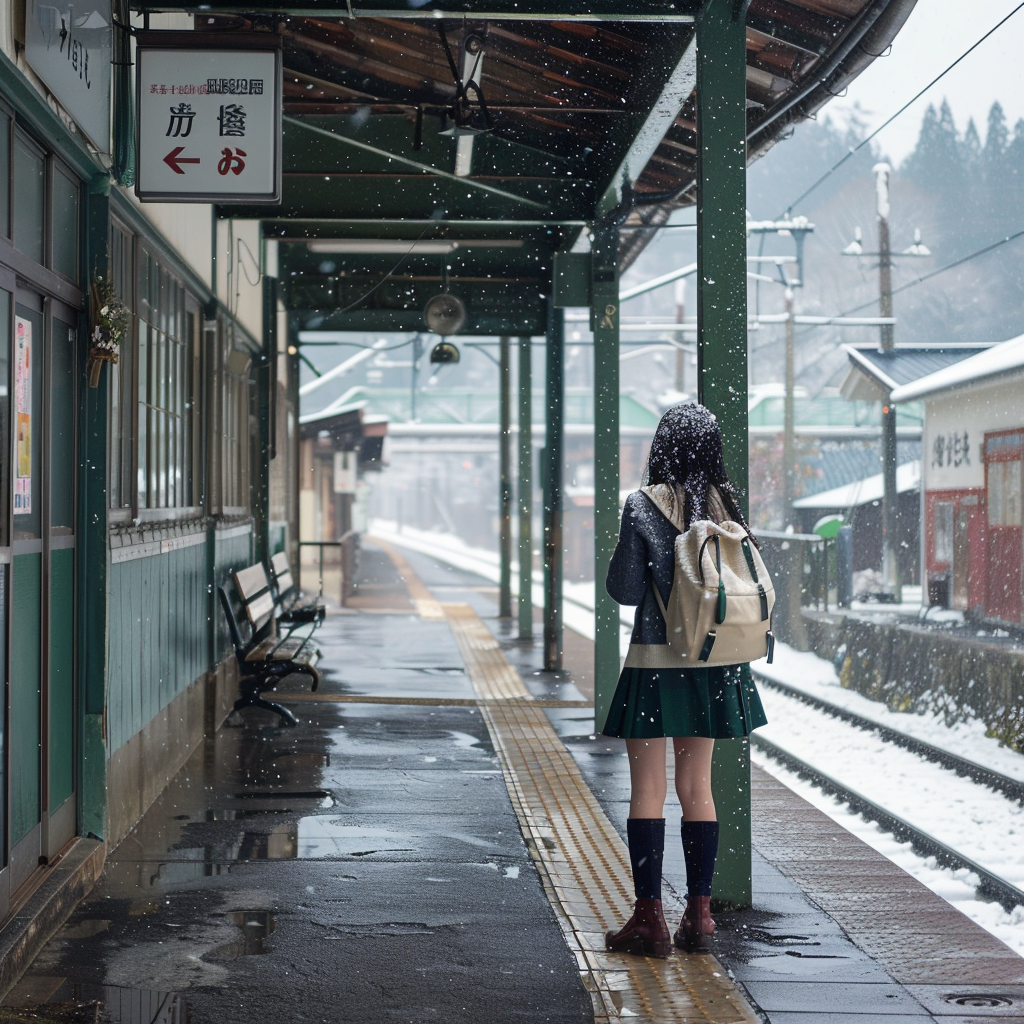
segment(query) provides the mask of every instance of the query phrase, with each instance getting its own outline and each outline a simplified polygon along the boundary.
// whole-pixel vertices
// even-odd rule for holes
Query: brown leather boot
[[[664,916],[661,899],[636,899],[632,917],[620,931],[606,933],[606,947],[608,951],[660,958],[668,958],[672,949],[670,933]]]
[[[687,953],[705,953],[709,951],[705,938],[715,933],[716,925],[711,915],[710,906],[711,899],[708,895],[698,897],[688,897],[686,907],[678,929],[674,936],[674,945]]]

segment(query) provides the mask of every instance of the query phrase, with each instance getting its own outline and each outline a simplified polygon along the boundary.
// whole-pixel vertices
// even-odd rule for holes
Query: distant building
[[[1012,624],[1024,623],[1022,508],[1022,461],[1024,457],[1024,339],[1021,335],[893,390],[891,399],[897,403],[923,401],[925,408],[922,468],[923,565],[929,604],[944,604],[972,612],[979,617]]]

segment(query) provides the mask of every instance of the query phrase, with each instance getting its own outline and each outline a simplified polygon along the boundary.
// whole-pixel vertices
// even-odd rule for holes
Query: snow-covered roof
[[[896,403],[914,400],[988,377],[994,376],[1024,367],[1024,334],[1001,343],[953,365],[944,368],[894,390],[891,395],[891,400]]]
[[[797,509],[847,509],[881,500],[883,496],[883,474],[877,474],[849,484],[794,501],[793,507]],[[921,464],[919,459],[897,466],[897,494],[913,491],[919,488],[921,476]]]

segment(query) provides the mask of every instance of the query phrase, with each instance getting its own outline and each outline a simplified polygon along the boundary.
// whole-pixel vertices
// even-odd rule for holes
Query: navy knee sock
[[[691,897],[711,895],[712,880],[718,851],[719,825],[718,821],[690,821],[682,820],[681,831],[687,882],[687,895]]]
[[[627,838],[634,882],[636,899],[661,899],[662,864],[664,851],[665,819],[628,818],[627,823]]]

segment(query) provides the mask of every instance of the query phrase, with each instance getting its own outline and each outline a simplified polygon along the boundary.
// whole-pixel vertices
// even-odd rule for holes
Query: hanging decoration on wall
[[[131,330],[132,316],[130,309],[116,294],[113,284],[109,277],[97,275],[90,286],[91,310],[91,326],[87,364],[89,386],[95,388],[99,385],[100,372],[105,362],[117,363],[120,346]]]

